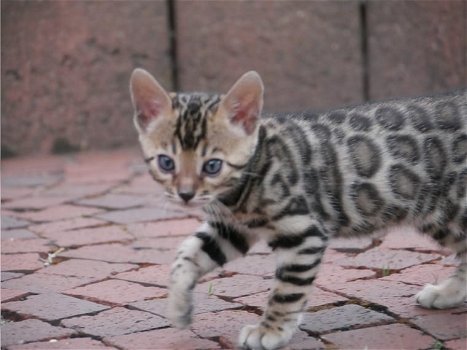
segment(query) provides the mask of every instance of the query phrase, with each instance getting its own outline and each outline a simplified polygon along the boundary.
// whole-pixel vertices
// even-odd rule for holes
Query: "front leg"
[[[288,228],[294,227],[295,233],[277,234],[269,243],[277,255],[277,264],[274,288],[270,294],[267,307],[259,324],[246,326],[240,331],[239,345],[248,349],[275,349],[289,342],[295,332],[300,321],[302,312],[306,304],[307,298],[318,270],[327,241],[324,229],[317,222],[301,225],[290,221]],[[310,220],[302,220],[307,223]]]
[[[192,296],[192,292],[199,278],[216,267],[221,266],[233,259],[246,254],[249,248],[255,241],[255,237],[233,224],[226,223],[219,221],[207,221],[201,225],[194,235],[186,239],[179,248],[176,259],[172,266],[170,281],[168,308],[168,315],[173,325],[179,328],[186,328],[191,322],[193,309]]]

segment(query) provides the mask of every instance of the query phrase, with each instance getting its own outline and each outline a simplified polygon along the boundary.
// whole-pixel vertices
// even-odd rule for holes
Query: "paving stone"
[[[330,288],[337,283],[348,282],[357,280],[362,279],[366,279],[376,277],[376,273],[374,271],[365,269],[358,269],[344,268],[340,266],[336,265],[328,264],[322,264],[315,280],[315,284],[323,287]]]
[[[5,230],[17,228],[27,227],[31,223],[28,221],[24,220],[14,217],[3,215],[1,215],[2,237],[3,235],[3,231]],[[4,206],[3,203],[2,206]]]
[[[276,267],[275,258],[272,254],[268,255],[251,255],[241,258],[235,260],[224,265],[223,268],[228,271],[238,272],[238,273],[273,277]]]
[[[153,298],[163,297],[167,295],[167,290],[156,287],[146,287],[139,284],[120,280],[108,280],[90,284],[65,291],[66,294],[79,296],[99,302],[109,303],[117,305],[124,305],[136,301]]]
[[[465,350],[466,348],[466,339],[464,338],[461,339],[451,340],[444,343],[444,346],[449,350]]]
[[[130,246],[117,243],[113,243],[107,244],[80,247],[80,248],[67,251],[60,255],[66,257],[70,257],[82,259],[91,259],[109,262],[121,262],[123,263],[128,262],[138,264],[168,264],[172,263],[175,257],[175,251],[158,251],[154,249],[142,249],[137,250]]]
[[[41,253],[45,253],[49,252],[52,248],[50,241],[44,239],[37,238],[33,239],[16,239],[2,240],[2,254],[15,253],[30,253],[34,252]]]
[[[153,180],[146,172],[147,167],[144,164],[144,174],[136,177],[132,179],[129,183],[118,187],[113,190],[113,193],[117,193],[137,195],[154,196],[161,196],[164,190],[162,186],[158,183]]]
[[[68,328],[71,328],[82,333],[88,334],[101,337],[115,336],[134,333],[152,329],[164,327],[168,325],[168,321],[156,315],[150,313],[137,310],[131,310],[121,307],[117,307],[104,311],[92,316],[82,316],[60,321],[62,325]]]
[[[108,212],[103,214],[95,215],[95,217],[108,221],[119,224],[129,224],[139,222],[149,221],[166,220],[176,218],[182,218],[187,216],[187,214],[179,212],[165,210],[157,208],[138,208],[136,209],[120,210]]]
[[[66,202],[73,198],[70,196],[28,196],[27,198],[23,198],[12,201],[1,205],[4,208],[12,209],[29,210],[38,210],[58,205]],[[20,216],[25,218],[29,215],[25,212],[20,214]],[[32,212],[33,215],[36,212]]]
[[[321,334],[337,330],[347,330],[356,327],[382,324],[394,321],[394,319],[382,313],[376,312],[370,309],[365,308],[359,305],[351,304],[341,306],[329,309],[312,312],[306,312],[304,315],[304,319],[300,327],[301,329]]]
[[[178,235],[184,236],[189,235],[194,233],[196,229],[200,226],[200,221],[190,218],[183,218],[185,219],[167,220],[154,222],[138,223],[129,224],[127,227],[128,232],[138,238],[149,237],[180,236]]]
[[[34,316],[49,321],[100,311],[108,308],[104,306],[96,303],[56,293],[47,293],[27,297],[26,300],[10,302],[2,304],[2,308],[3,309],[19,313],[26,316]]]
[[[38,190],[33,188],[13,187],[6,187],[4,184],[4,178],[3,176],[1,183],[2,181],[2,189],[1,194],[2,204],[10,201],[33,195],[33,193]]]
[[[293,336],[289,344],[284,348],[287,350],[302,350],[309,349],[307,350],[316,349],[314,350],[320,349],[324,349],[326,348],[323,342],[309,335],[306,332],[298,330]]]
[[[387,280],[398,281],[409,284],[414,284],[423,286],[428,283],[433,284],[439,283],[447,278],[453,274],[456,269],[455,267],[448,267],[437,264],[425,264],[421,265],[418,265],[405,269],[398,273],[394,273],[388,276],[380,278],[382,280]]]
[[[34,225],[29,227],[30,230],[39,234],[50,234],[54,233],[86,228],[99,226],[108,223],[104,221],[91,218],[73,218],[69,219],[57,221]]]
[[[25,212],[17,215],[28,220],[40,222],[49,221],[54,221],[73,218],[92,215],[101,212],[102,210],[93,208],[70,205],[65,204],[58,206],[51,206],[45,209],[39,211],[33,212]]]
[[[61,247],[66,247],[87,245],[111,242],[120,241],[130,241],[133,237],[124,231],[123,227],[113,226],[104,226],[104,227],[80,229],[62,232],[44,233],[41,235],[51,240],[57,245]]]
[[[410,267],[416,265],[432,261],[440,258],[440,256],[435,254],[429,254],[400,250],[382,249],[378,247],[359,254],[355,257],[348,257],[337,261],[338,264],[342,266],[353,267],[361,267],[377,269],[385,269],[398,270]]]
[[[3,284],[2,283],[1,294],[1,301],[2,303],[16,299],[18,299],[27,295],[28,293],[23,290],[9,289]]]
[[[344,297],[334,293],[323,290],[317,287],[314,287],[308,299],[307,304],[307,308],[317,308],[326,305],[334,304],[342,302],[349,300]]]
[[[45,349],[50,350],[54,349],[61,350],[75,350],[80,349],[93,350],[91,349],[110,350],[115,349],[114,347],[108,346],[99,341],[95,340],[91,338],[68,338],[60,340],[54,339],[49,341],[28,343],[28,344],[8,346],[8,350],[43,350]]]
[[[141,196],[136,196],[120,194],[114,194],[111,193],[96,197],[80,200],[75,203],[81,205],[101,208],[114,209],[123,209],[136,207],[140,206],[146,202],[145,198]]]
[[[75,202],[80,200],[81,198],[89,196],[95,196],[107,191],[112,188],[112,184],[106,183],[87,183],[82,184],[72,183],[67,182],[67,180],[65,177],[65,181],[43,192],[45,195],[52,196],[60,196],[64,195],[72,197],[71,200]]]
[[[1,254],[1,271],[33,271],[43,267],[43,263],[41,262],[39,254],[35,253],[27,253],[23,254]]]
[[[371,238],[364,237],[360,238],[334,238],[330,240],[329,248],[332,249],[343,252],[354,253],[361,252],[371,247],[373,243],[373,241]]]
[[[8,272],[3,272],[2,270],[1,275],[1,282],[3,282],[12,279],[17,278],[22,276],[24,275],[20,273]]]
[[[160,329],[142,332],[119,336],[103,338],[105,342],[116,346],[121,349],[127,350],[138,349],[166,349],[189,350],[195,350],[199,349],[208,350],[220,349],[220,346],[215,342],[205,339],[201,339],[198,337],[190,330],[180,330],[172,328],[166,328],[164,329]]]
[[[98,261],[76,259],[66,260],[55,265],[52,265],[40,270],[39,273],[48,274],[53,274],[69,276],[87,277],[96,278],[103,278],[108,277],[120,272],[131,270],[136,268],[138,266],[131,264],[117,264]]]
[[[167,287],[169,282],[170,271],[171,267],[168,265],[155,265],[141,268],[135,271],[124,272],[113,276],[113,278],[153,285],[161,287]]]
[[[194,304],[194,314],[208,313],[212,312],[216,312],[224,310],[233,309],[242,307],[242,304],[235,302],[229,302],[221,299],[213,295],[209,295],[208,293],[200,292],[195,291],[193,296]],[[132,306],[141,310],[147,311],[161,316],[165,317],[167,313],[167,299],[161,298],[162,299],[147,300],[135,302],[130,304]]]
[[[1,329],[2,347],[18,344],[55,338],[60,338],[69,336],[75,334],[73,330],[52,326],[45,322],[34,319],[27,320],[16,322],[9,322],[2,325]]]
[[[197,290],[201,292],[208,291],[217,296],[230,297],[234,298],[269,290],[272,280],[266,280],[258,276],[244,275],[236,275],[232,277],[222,278],[202,283],[197,286]]]
[[[2,179],[2,186],[9,187],[41,187],[50,186],[58,182],[62,179],[62,174],[43,171],[35,167],[31,163],[31,168],[27,170],[33,169],[38,173],[33,173],[25,174],[25,172],[17,173],[11,169],[7,170],[5,175]],[[5,167],[9,168],[10,164]],[[58,169],[54,169],[56,173]]]
[[[400,249],[408,249],[421,251],[434,252],[439,252],[443,251],[443,248],[427,235],[424,235],[418,232],[412,227],[400,226],[391,229],[382,242],[379,248]]]
[[[412,321],[415,324],[421,329],[441,340],[448,340],[460,338],[467,338],[467,312],[459,314],[449,313],[439,313],[415,317]],[[451,313],[456,309],[450,309]]]
[[[338,348],[347,349],[388,349],[388,343],[391,349],[429,349],[436,339],[426,335],[419,331],[402,324],[385,325],[327,334],[321,338],[332,343]]]
[[[174,237],[147,238],[142,238],[138,239],[131,243],[131,247],[134,249],[139,250],[153,249],[159,252],[167,252],[172,251],[174,254],[178,248],[181,244],[186,238],[182,236],[176,236]]]
[[[250,324],[257,324],[260,320],[260,316],[245,311],[237,310],[226,310],[215,313],[206,313],[197,315],[194,317],[194,321],[191,327],[193,332],[203,338],[214,338],[222,336],[224,340],[223,343],[228,345],[226,348],[235,349],[239,333],[243,326]]]
[[[1,237],[2,241],[7,240],[11,240],[26,239],[39,238],[34,233],[26,229],[14,229],[12,230],[2,230],[1,235]]]
[[[93,282],[97,280],[97,278],[89,277],[76,277],[68,276],[37,273],[33,273],[22,277],[13,279],[2,283],[2,286],[6,288],[12,288],[24,291],[36,293],[59,292]]]

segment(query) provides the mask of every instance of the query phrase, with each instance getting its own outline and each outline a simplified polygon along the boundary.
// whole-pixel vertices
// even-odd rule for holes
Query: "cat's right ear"
[[[143,69],[137,68],[133,72],[130,79],[130,92],[135,114],[135,125],[139,132],[147,132],[150,123],[161,117],[170,115],[172,107],[172,103],[170,98],[166,91],[161,86],[152,75]]]

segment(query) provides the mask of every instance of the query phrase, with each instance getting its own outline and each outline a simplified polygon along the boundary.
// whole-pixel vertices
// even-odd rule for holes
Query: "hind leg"
[[[467,292],[467,244],[465,232],[455,236],[452,232],[447,232],[444,230],[435,231],[432,237],[436,239],[441,244],[452,248],[457,252],[457,256],[461,262],[454,274],[437,285],[427,284],[420,292],[416,294],[416,300],[422,307],[431,308],[442,309],[455,307],[461,305],[466,300]]]

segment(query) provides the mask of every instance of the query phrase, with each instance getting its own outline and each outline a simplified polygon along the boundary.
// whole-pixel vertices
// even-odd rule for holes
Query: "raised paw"
[[[243,328],[240,333],[239,340],[239,346],[245,349],[254,350],[267,350],[276,349],[288,343],[292,336],[295,330],[286,330],[282,329],[280,330],[271,328],[267,328],[260,324],[255,325],[248,325]]]
[[[443,309],[455,307],[463,303],[467,293],[466,289],[467,287],[461,280],[455,279],[449,279],[438,285],[428,284],[419,292],[415,295],[417,301],[422,307],[429,308]]]

